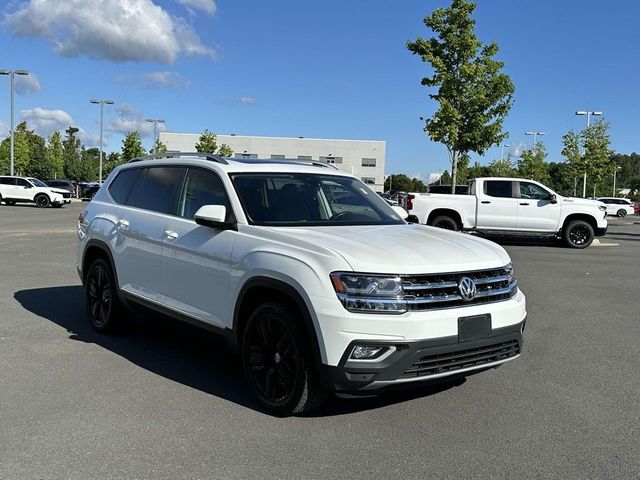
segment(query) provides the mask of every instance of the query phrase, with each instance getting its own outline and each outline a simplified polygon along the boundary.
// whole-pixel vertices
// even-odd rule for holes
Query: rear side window
[[[169,214],[173,213],[176,197],[182,186],[186,168],[182,167],[149,167],[145,172],[140,180],[134,186],[126,202],[127,205],[161,213]]]
[[[0,184],[7,185],[16,185],[15,178],[6,177],[2,177],[1,179],[0,177]]]
[[[132,185],[136,182],[142,171],[141,169],[130,169],[120,172],[111,183],[108,190],[114,200],[120,204],[125,204]]]
[[[485,181],[484,187],[486,195],[494,197],[508,198],[512,198],[512,181]]]

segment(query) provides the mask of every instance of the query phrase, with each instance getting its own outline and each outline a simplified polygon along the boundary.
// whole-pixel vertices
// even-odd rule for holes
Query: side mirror
[[[558,204],[557,197],[555,194],[551,194],[548,199],[549,199],[551,204]]]
[[[204,205],[198,209],[194,216],[195,222],[200,225],[223,230],[231,229],[235,229],[235,222],[225,222],[226,216],[226,207],[222,205]]]
[[[403,207],[399,206],[391,206],[391,207],[397,215],[404,219],[406,219],[408,215],[408,213]]]
[[[418,218],[416,215],[408,215],[405,219],[406,222],[412,224],[417,224],[419,223],[419,219]]]
[[[27,189],[33,188],[32,187],[32,185],[27,185],[22,188]]]

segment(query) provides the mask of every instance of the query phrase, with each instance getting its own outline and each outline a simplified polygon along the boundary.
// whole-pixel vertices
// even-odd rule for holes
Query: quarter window
[[[180,190],[186,169],[182,167],[152,167],[147,169],[142,177],[133,188],[126,203],[131,206],[166,214],[173,213],[173,208],[178,191]]]
[[[489,180],[484,183],[485,194],[489,196],[495,197],[506,198],[512,198],[512,181],[494,180]]]
[[[134,169],[128,169],[119,173],[109,186],[108,190],[114,201],[120,204],[126,204],[126,201],[132,186],[140,176],[142,170],[138,168]]]

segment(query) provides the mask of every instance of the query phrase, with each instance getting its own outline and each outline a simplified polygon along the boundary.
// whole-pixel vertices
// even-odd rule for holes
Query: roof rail
[[[308,165],[322,167],[326,168],[339,169],[334,165],[319,161],[310,160],[290,159],[271,159],[249,158],[233,158],[234,162],[244,163],[265,164],[277,164],[300,165]]]
[[[173,158],[190,157],[199,157],[208,160],[227,165],[228,164],[227,160],[223,157],[211,153],[197,152],[167,152],[156,154],[144,155],[131,159],[128,163],[146,160],[159,159]]]

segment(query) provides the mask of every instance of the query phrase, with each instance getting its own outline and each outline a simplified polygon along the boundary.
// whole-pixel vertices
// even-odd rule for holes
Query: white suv
[[[45,208],[51,206],[56,207],[60,207],[71,202],[71,193],[67,190],[48,186],[42,181],[32,177],[6,176],[0,176],[0,201],[8,205],[14,205],[17,203],[32,203],[41,208]]]
[[[633,215],[635,210],[632,202],[626,198],[608,197],[600,197],[595,200],[597,200],[604,203],[607,208],[606,213],[613,216],[624,217],[627,215]]]
[[[368,394],[399,385],[418,383],[442,377],[467,375],[497,366],[520,356],[526,315],[525,298],[514,279],[510,258],[503,248],[487,240],[417,224],[409,224],[379,196],[355,177],[327,166],[292,161],[227,159],[205,154],[167,154],[160,158],[136,160],[115,169],[78,219],[77,270],[84,285],[88,318],[95,329],[106,332],[126,318],[125,306],[142,305],[223,334],[239,350],[249,386],[262,406],[279,416],[302,412],[320,404],[327,392]]]

